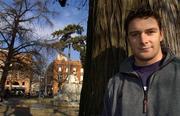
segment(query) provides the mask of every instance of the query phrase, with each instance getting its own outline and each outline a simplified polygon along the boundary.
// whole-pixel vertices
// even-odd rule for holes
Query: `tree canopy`
[[[53,37],[59,40],[59,41],[56,42],[51,44],[54,48],[59,49],[62,51],[66,48],[71,47],[71,45],[73,49],[79,52],[80,52],[81,59],[83,62],[84,56],[85,58],[86,44],[86,36],[82,35],[82,33],[84,30],[82,26],[73,24],[72,24],[65,26],[64,29],[60,29],[52,33]]]

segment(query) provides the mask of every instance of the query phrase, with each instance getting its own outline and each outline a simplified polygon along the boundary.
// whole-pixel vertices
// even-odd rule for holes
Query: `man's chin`
[[[137,58],[142,61],[149,61],[153,59],[153,57],[151,56],[146,56],[148,55],[144,56],[138,56]]]

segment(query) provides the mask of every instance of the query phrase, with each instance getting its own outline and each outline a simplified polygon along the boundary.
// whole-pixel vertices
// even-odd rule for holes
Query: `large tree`
[[[156,10],[160,13],[163,22],[164,38],[165,45],[169,47],[179,56],[180,54],[178,47],[180,43],[179,36],[180,38],[180,19],[179,21],[180,15],[180,1],[178,0],[145,0],[89,0],[89,16],[88,21],[87,44],[87,49],[85,69],[84,75],[83,86],[81,94],[80,108],[79,113],[80,116],[93,116],[98,115],[101,113],[103,105],[103,98],[106,86],[108,81],[114,74],[118,72],[119,66],[123,59],[130,55],[128,52],[129,50],[128,44],[125,39],[125,35],[123,27],[125,17],[130,9],[137,7],[142,4],[146,4],[150,5],[152,9]]]
[[[21,67],[23,69],[27,68],[27,70],[31,69],[36,65],[31,64],[30,67],[28,62],[33,63],[32,60],[35,56],[39,55],[39,50],[42,48],[38,48],[37,45],[38,45],[36,41],[37,37],[35,36],[34,35],[34,27],[33,22],[39,21],[40,22],[45,21],[49,23],[50,24],[51,23],[48,17],[48,16],[53,13],[48,9],[47,4],[48,0],[40,1],[42,0],[37,0],[33,1],[29,0],[10,0],[6,1],[0,1],[0,20],[1,24],[0,31],[0,41],[1,45],[0,48],[0,52],[1,56],[3,55],[0,60],[3,62],[0,68],[2,69],[2,76],[0,81],[1,89],[4,90],[5,82],[8,75],[8,72],[17,68],[17,67]],[[24,54],[25,56],[29,55],[32,57],[24,57],[23,58]],[[22,61],[26,60],[26,62]],[[34,64],[38,64],[37,62]],[[16,66],[15,68],[12,66]]]

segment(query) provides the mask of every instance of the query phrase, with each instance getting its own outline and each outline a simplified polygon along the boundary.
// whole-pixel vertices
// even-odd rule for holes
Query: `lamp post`
[[[69,79],[70,73],[70,64],[71,52],[71,48],[72,44],[70,42],[68,45],[68,59],[67,63],[68,61],[67,65],[68,69],[67,74],[67,79]]]
[[[45,89],[44,87],[45,91],[44,89],[44,95],[47,96],[47,84],[48,86],[47,81],[48,76],[46,74],[45,76]]]

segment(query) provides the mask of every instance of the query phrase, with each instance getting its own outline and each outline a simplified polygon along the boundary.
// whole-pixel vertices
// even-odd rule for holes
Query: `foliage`
[[[75,33],[80,34],[82,34],[83,30],[84,32],[83,27],[79,26],[81,25],[69,24],[71,25],[67,25],[63,30],[59,29],[59,30],[52,33],[53,36],[58,36],[63,38],[61,39],[68,39],[69,38],[71,34]]]
[[[68,25],[63,29],[61,31],[61,29],[52,33],[53,37],[59,39],[59,41],[52,44],[52,46],[56,47],[58,50],[59,48],[63,51],[66,48],[70,46],[68,45],[72,45],[73,49],[78,51],[79,53],[80,51],[81,58],[82,60],[85,55],[86,47],[86,36],[81,35],[84,30],[82,29],[84,28],[79,25],[72,24]],[[73,34],[77,34],[75,35],[73,37]]]

